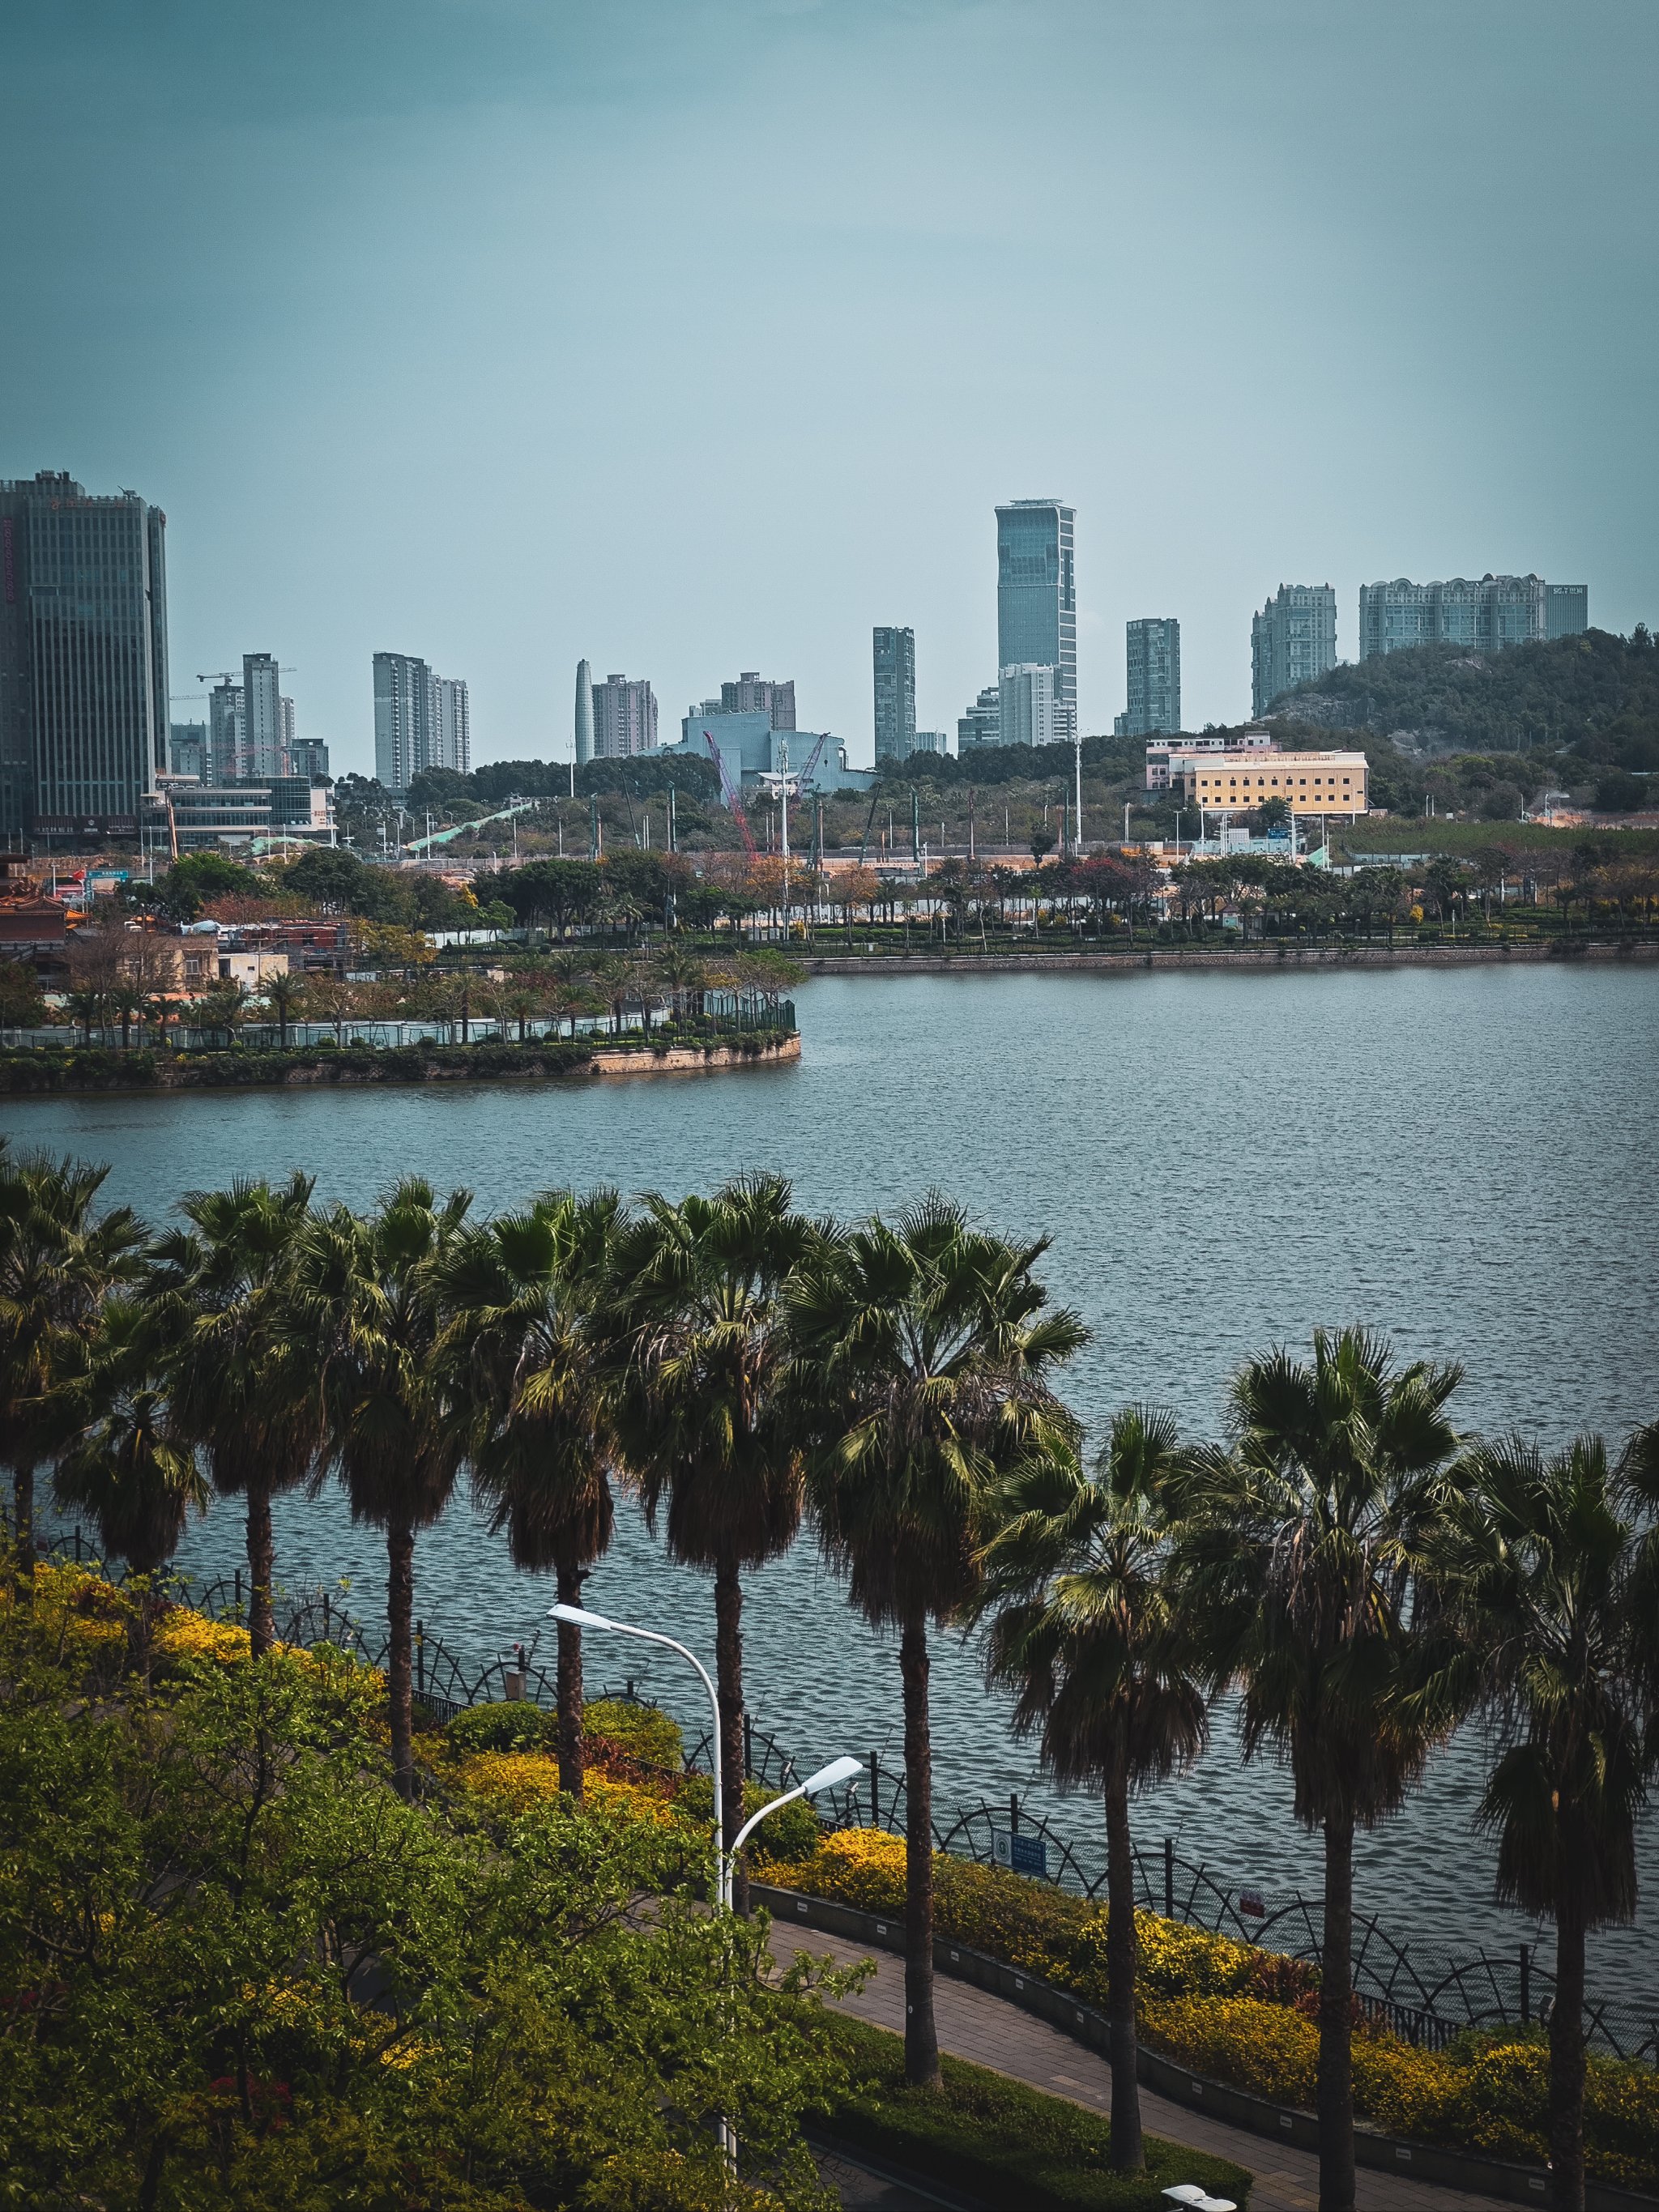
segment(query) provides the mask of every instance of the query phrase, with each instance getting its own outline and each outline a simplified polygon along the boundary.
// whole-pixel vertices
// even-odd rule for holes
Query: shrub
[[[659,1708],[621,1698],[600,1698],[589,1703],[585,1708],[584,1733],[590,1743],[609,1745],[642,1765],[665,1769],[678,1776],[685,1764],[681,1731],[672,1717]]]
[[[1319,1975],[1309,1964],[1138,1911],[1139,2029],[1147,2044],[1195,2069],[1280,2104],[1307,2106],[1313,2097],[1319,2036],[1313,2012]],[[1546,2154],[1548,2054],[1542,2041],[1519,2030],[1468,2036],[1446,2052],[1428,2053],[1386,2032],[1362,2027],[1354,2040],[1355,2108],[1370,2124],[1402,2136],[1534,2163]],[[1105,1910],[1044,1883],[939,1853],[935,1860],[935,1924],[939,1936],[969,1944],[1097,2006],[1106,1998]],[[1588,2069],[1586,2118],[1588,2166],[1597,2179],[1650,2191],[1659,2179],[1659,2071],[1644,2063],[1592,2056]],[[896,1918],[904,1909],[904,1839],[873,1828],[831,1833],[817,1851],[766,1868],[768,1881]]]
[[[533,1751],[551,1744],[556,1720],[532,1702],[521,1700],[493,1703],[472,1706],[450,1720],[444,1731],[447,1743],[457,1752],[465,1753],[491,1751]]]

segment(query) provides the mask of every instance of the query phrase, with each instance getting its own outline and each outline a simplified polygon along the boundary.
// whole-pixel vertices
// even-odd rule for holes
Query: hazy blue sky
[[[0,12],[0,152],[6,311],[0,366],[0,476],[61,466],[98,491],[131,484],[167,509],[174,690],[258,648],[291,665],[301,730],[330,740],[337,771],[372,762],[371,653],[410,650],[471,683],[475,758],[568,752],[574,662],[653,678],[665,726],[741,665],[796,678],[803,725],[832,728],[869,758],[871,624],[915,625],[921,725],[947,727],[995,670],[994,501],[1059,495],[1077,507],[1080,696],[1086,730],[1122,707],[1125,617],[1181,617],[1188,726],[1247,711],[1249,613],[1281,580],[1336,585],[1341,652],[1352,656],[1360,581],[1512,569],[1589,582],[1593,620],[1618,629],[1659,615],[1656,420],[1659,9],[1652,0],[8,0]]]

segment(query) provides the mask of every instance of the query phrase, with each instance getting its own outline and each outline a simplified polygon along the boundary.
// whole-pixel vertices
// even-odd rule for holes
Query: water
[[[848,1215],[902,1206],[936,1183],[1009,1234],[1052,1233],[1047,1277],[1096,1332],[1070,1389],[1092,1425],[1128,1398],[1169,1402],[1191,1433],[1216,1433],[1233,1366],[1274,1340],[1304,1346],[1315,1324],[1359,1321],[1390,1334],[1401,1354],[1460,1358],[1468,1371],[1455,1405],[1464,1426],[1525,1428],[1552,1446],[1588,1425],[1616,1437],[1659,1412],[1659,1320],[1650,1284],[1659,1235],[1659,980],[1649,972],[1532,968],[1504,970],[818,979],[798,994],[805,1052],[799,1066],[708,1076],[601,1080],[574,1087],[453,1087],[7,1102],[13,1135],[111,1162],[108,1194],[161,1218],[181,1191],[244,1174],[314,1170],[320,1195],[364,1203],[400,1172],[470,1185],[487,1208],[553,1183],[606,1182],[679,1194],[757,1164],[792,1173],[802,1204]],[[900,1747],[896,1651],[860,1624],[806,1541],[747,1583],[746,1662],[750,1706],[805,1761],[874,1747],[896,1765]],[[1511,1948],[1535,1931],[1492,1901],[1492,1850],[1471,1830],[1485,1752],[1472,1729],[1441,1756],[1403,1814],[1358,1847],[1361,1905],[1423,1946]],[[1226,1713],[1199,1768],[1141,1802],[1135,1826],[1146,1847],[1172,1832],[1184,1853],[1274,1895],[1319,1885],[1317,1844],[1291,1821],[1287,1779],[1270,1765],[1242,1767]],[[550,1593],[513,1572],[462,1502],[418,1547],[419,1611],[454,1646],[486,1657],[535,1627]],[[1010,1740],[1004,1702],[982,1688],[976,1651],[946,1639],[935,1654],[934,1741],[941,1802],[1042,1791],[1030,1747]],[[589,1601],[679,1631],[712,1652],[710,1590],[625,1514]],[[278,1506],[278,1556],[289,1586],[349,1578],[354,1610],[375,1611],[383,1583],[380,1548],[334,1498]],[[1644,2000],[1659,1966],[1659,1821],[1647,1820],[1639,1925],[1595,1940],[1595,1986]],[[692,1721],[682,1680],[629,1647],[588,1654],[592,1683],[633,1675]],[[224,1508],[191,1531],[180,1562],[195,1573],[235,1564],[240,1526]],[[1098,1826],[1093,1808],[1075,1800],[1060,1815],[1079,1833]]]

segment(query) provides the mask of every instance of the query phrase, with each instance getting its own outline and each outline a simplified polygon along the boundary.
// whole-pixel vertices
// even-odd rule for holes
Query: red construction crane
[[[750,862],[755,862],[758,858],[757,850],[743,806],[739,791],[733,784],[721,752],[711,733],[704,731],[704,741],[711,759],[716,766],[724,801],[737,822]]]

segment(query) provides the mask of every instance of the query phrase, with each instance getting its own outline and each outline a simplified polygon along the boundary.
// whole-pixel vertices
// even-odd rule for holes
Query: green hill
[[[1593,779],[1607,770],[1659,772],[1659,650],[1644,625],[1628,639],[1602,631],[1480,655],[1456,646],[1427,646],[1345,665],[1282,694],[1268,711],[1272,717],[1373,735],[1423,752],[1559,755],[1572,780]]]

